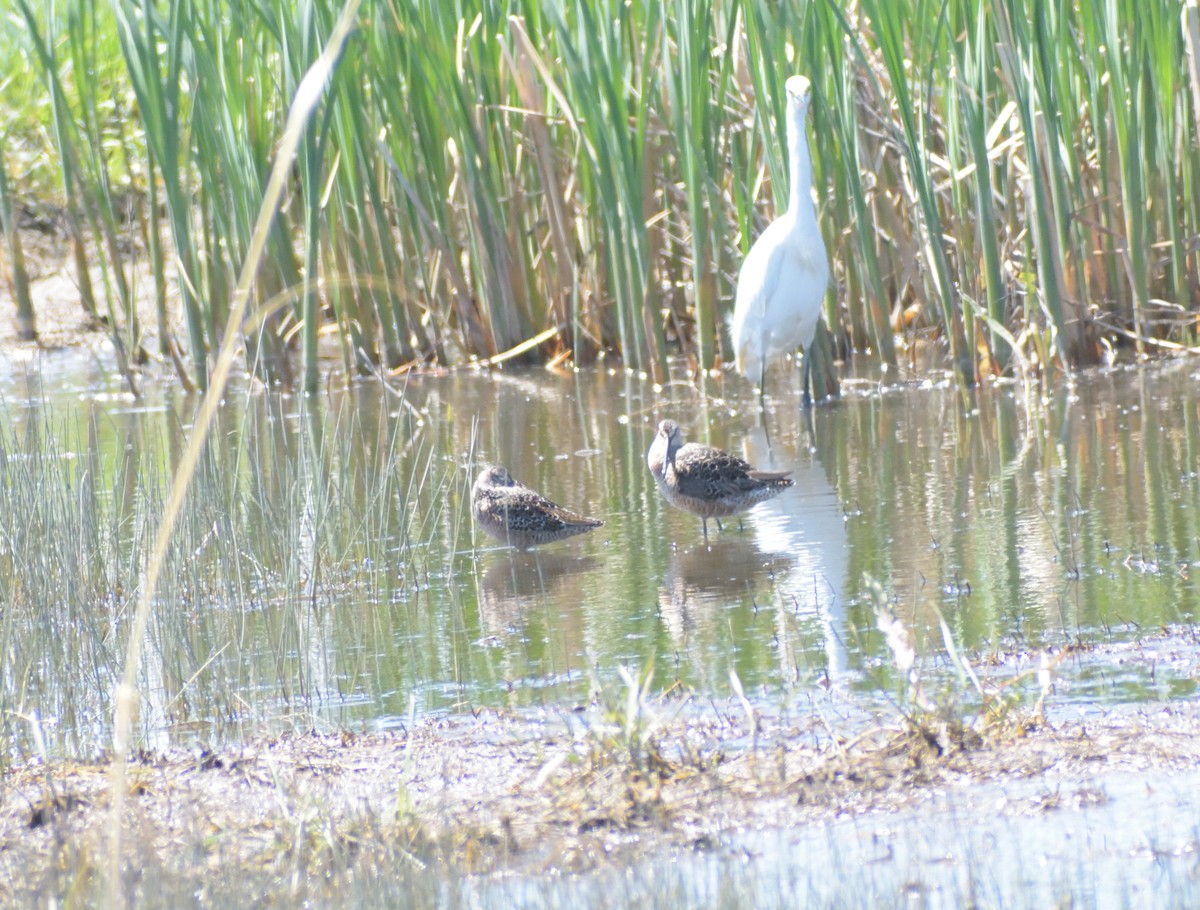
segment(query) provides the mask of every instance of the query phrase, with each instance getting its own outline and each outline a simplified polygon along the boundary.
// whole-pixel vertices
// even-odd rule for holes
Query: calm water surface
[[[791,393],[774,398],[762,424],[750,388],[739,380],[660,386],[620,371],[470,373],[410,381],[388,394],[372,383],[310,399],[231,391],[162,586],[145,668],[145,733],[151,741],[250,734],[293,719],[389,729],[420,715],[485,707],[571,709],[597,684],[617,686],[618,667],[653,668],[656,686],[728,694],[732,673],[759,702],[830,697],[880,701],[896,684],[863,577],[878,579],[913,638],[922,668],[936,676],[948,667],[941,623],[993,679],[1035,668],[1042,650],[1067,654],[1056,667],[1058,703],[1128,702],[1191,696],[1196,691],[1195,648],[1186,645],[1200,606],[1200,409],[1195,362],[1181,361],[1151,368],[1091,373],[1046,395],[1018,385],[980,390],[964,401],[950,383],[901,384],[870,376],[847,381],[843,401],[814,410],[810,432]],[[10,604],[4,619],[6,709],[39,715],[67,750],[89,752],[107,742],[108,693],[121,662],[141,565],[196,403],[172,389],[133,402],[99,361],[45,356],[36,379],[20,364],[0,365],[1,594]],[[796,486],[702,540],[700,521],[661,502],[644,462],[657,420],[670,416],[695,440],[741,453],[759,467],[792,471]],[[527,554],[505,550],[471,528],[468,495],[476,463],[495,460],[557,502],[607,521],[599,531]]]

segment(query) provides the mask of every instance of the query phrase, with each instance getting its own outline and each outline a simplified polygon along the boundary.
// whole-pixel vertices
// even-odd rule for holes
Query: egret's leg
[[[760,375],[758,387],[759,389],[759,396],[760,412],[765,412],[765,358],[760,361]]]
[[[702,524],[703,538],[706,544],[708,542],[707,529],[707,519],[702,516]]]
[[[766,444],[769,450],[771,447],[771,441],[769,427],[766,422],[765,417],[765,411],[760,410],[759,416],[759,426],[762,427]]]
[[[723,531],[723,527],[721,523],[719,518],[715,518],[716,523],[718,528],[718,531]]]
[[[812,353],[810,345],[804,352],[803,377],[803,386],[802,403],[804,408],[811,408],[813,402],[811,392]]]

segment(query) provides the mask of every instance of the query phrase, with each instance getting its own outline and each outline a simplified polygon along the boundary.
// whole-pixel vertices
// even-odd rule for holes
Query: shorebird
[[[581,534],[603,525],[603,521],[584,517],[549,500],[515,480],[504,466],[490,465],[483,468],[472,489],[472,511],[474,519],[481,529],[502,542],[522,550]]]
[[[662,420],[647,455],[647,462],[661,494],[673,506],[702,518],[704,538],[707,542],[707,519],[714,518],[721,530],[720,519],[740,513],[794,485],[787,475],[791,472],[765,472],[756,470],[743,459],[718,449],[694,443],[685,444],[679,426],[672,420]]]
[[[806,132],[806,117],[810,101],[810,81],[802,76],[793,76],[784,83],[787,96],[787,137],[790,165],[790,187],[788,209],[767,227],[750,249],[739,272],[735,307],[729,324],[738,372],[758,383],[760,407],[763,403],[766,369],[771,362],[803,348],[803,405],[811,407],[812,346],[830,276],[827,252],[816,217],[812,195],[812,163]]]

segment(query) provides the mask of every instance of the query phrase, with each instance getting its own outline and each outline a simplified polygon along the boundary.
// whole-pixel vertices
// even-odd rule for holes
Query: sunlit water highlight
[[[162,588],[144,674],[143,730],[148,743],[236,737],[293,723],[398,728],[416,716],[494,707],[569,710],[623,666],[654,669],[656,686],[728,694],[732,675],[762,704],[818,694],[880,702],[897,684],[863,576],[882,582],[928,673],[948,673],[941,621],[983,671],[1003,679],[1036,668],[1043,650],[1055,657],[1057,703],[1112,703],[1177,698],[1196,693],[1196,572],[1200,571],[1200,410],[1195,363],[1180,361],[1153,368],[1088,374],[1044,397],[1018,384],[978,390],[965,403],[951,383],[888,384],[879,377],[851,379],[842,401],[814,410],[811,435],[794,395],[774,398],[761,425],[751,389],[738,379],[661,387],[621,371],[468,373],[410,381],[395,395],[371,383],[312,399],[231,391]],[[108,742],[109,703],[148,540],[196,403],[172,389],[132,401],[102,363],[72,355],[43,357],[38,379],[15,363],[0,375],[0,477],[0,595],[5,601],[6,709],[24,717],[34,711],[63,751],[94,753]],[[699,520],[661,502],[644,461],[656,422],[669,415],[691,439],[739,452],[760,468],[792,471],[796,486],[702,540]],[[495,461],[557,502],[607,522],[596,532],[523,555],[500,547],[470,527],[469,488],[480,461]]]

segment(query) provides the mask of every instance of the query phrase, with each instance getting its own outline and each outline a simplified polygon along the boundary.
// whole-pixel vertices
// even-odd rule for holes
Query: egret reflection
[[[844,675],[850,664],[846,644],[846,614],[845,589],[849,564],[849,542],[843,509],[836,491],[815,455],[782,461],[777,453],[773,459],[765,430],[761,425],[746,435],[744,442],[746,457],[775,470],[790,469],[794,484],[773,500],[760,506],[753,515],[753,531],[757,547],[765,555],[786,555],[790,568],[777,576],[774,590],[776,608],[816,618],[821,629],[830,679],[835,682]]]

